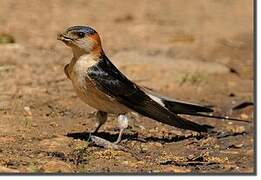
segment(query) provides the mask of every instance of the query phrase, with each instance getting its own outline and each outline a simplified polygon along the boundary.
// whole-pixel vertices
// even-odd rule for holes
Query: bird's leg
[[[107,112],[99,111],[97,111],[96,116],[96,128],[94,132],[94,134],[96,134],[100,128],[107,120]]]
[[[97,111],[96,114],[96,127],[93,133],[94,134],[96,134],[100,128],[107,120],[107,113],[102,111]],[[92,134],[90,131],[88,141],[91,139],[92,135],[90,134]]]
[[[117,145],[121,140],[124,129],[126,129],[128,126],[128,119],[126,115],[121,114],[121,115],[118,116],[118,120],[120,131],[117,141],[113,142],[111,142],[102,138],[97,137],[90,134],[90,140],[97,145],[102,147],[116,149],[121,149],[123,148],[119,145]],[[107,119],[107,113],[99,111],[97,113],[97,127],[95,131],[93,132],[97,132],[101,125],[104,124]]]
[[[119,135],[117,139],[114,143],[115,144],[119,143],[121,140],[124,129],[126,129],[128,126],[128,119],[127,115],[120,114],[118,117],[118,122],[120,130]]]

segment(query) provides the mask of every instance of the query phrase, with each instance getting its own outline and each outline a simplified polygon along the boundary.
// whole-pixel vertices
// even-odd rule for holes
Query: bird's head
[[[72,48],[74,55],[91,54],[98,55],[102,53],[103,51],[101,45],[101,43],[100,38],[98,34],[93,28],[85,26],[74,26],[69,28],[63,33],[61,33],[57,35],[57,39],[62,41],[68,46]]]

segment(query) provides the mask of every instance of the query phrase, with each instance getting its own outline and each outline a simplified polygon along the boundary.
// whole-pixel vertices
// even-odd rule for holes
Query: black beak
[[[60,32],[57,36],[57,40],[64,41],[62,42],[68,43],[73,41],[73,39],[61,33]]]

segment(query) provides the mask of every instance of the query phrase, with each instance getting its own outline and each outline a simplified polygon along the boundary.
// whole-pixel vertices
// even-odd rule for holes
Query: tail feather
[[[207,113],[211,113],[215,111],[209,107],[203,106],[201,105],[184,102],[171,99],[167,97],[162,96],[156,93],[149,89],[145,88],[146,92],[148,93],[151,98],[162,105],[170,111],[176,114],[181,114],[197,116],[204,117],[212,118],[217,119],[221,119],[233,121],[246,122],[251,122],[251,121],[234,118],[231,118],[227,116],[220,116],[209,114],[204,114]]]
[[[207,107],[194,104],[186,103],[185,102],[169,100],[162,98],[161,100],[165,107],[172,112],[177,114],[181,114],[197,116],[206,117],[211,118],[228,120],[235,121],[245,122],[249,122],[251,121],[241,119],[233,118],[231,118],[227,116],[220,116],[209,114],[202,114],[205,113],[210,113],[214,110],[208,107]]]
[[[189,115],[204,117],[212,118],[216,119],[220,119],[233,121],[246,122],[250,123],[252,121],[242,119],[227,117],[229,116],[220,116],[208,114],[196,113],[195,114],[191,114]]]
[[[212,109],[208,107],[190,103],[174,100],[167,97],[165,97],[145,87],[143,87],[143,89],[146,93],[150,97],[154,100],[168,109],[172,112],[176,114],[187,114],[189,115],[194,113],[203,112],[208,113],[213,112],[213,109]]]
[[[173,112],[177,114],[187,114],[189,115],[194,114],[200,112],[204,112],[208,113],[213,112],[213,109],[212,109],[208,107],[202,106],[195,104],[187,103],[179,101],[176,101],[164,99],[162,97],[162,102],[163,102],[166,108]]]

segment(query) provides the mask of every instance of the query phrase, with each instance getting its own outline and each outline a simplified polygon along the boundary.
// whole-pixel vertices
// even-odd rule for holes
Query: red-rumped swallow
[[[67,29],[64,33],[58,34],[57,39],[62,41],[73,50],[73,57],[70,63],[65,66],[64,71],[67,77],[70,79],[77,94],[82,100],[90,106],[98,110],[96,115],[97,119],[96,128],[94,132],[98,132],[99,128],[106,122],[108,113],[117,114],[119,124],[120,132],[116,143],[120,142],[123,131],[128,125],[128,119],[125,113],[132,112],[136,112],[142,115],[163,123],[179,128],[200,132],[209,132],[213,127],[196,123],[179,116],[180,114],[200,116],[223,119],[238,120],[232,118],[210,115],[212,114],[206,114],[214,111],[210,108],[199,105],[174,100],[158,95],[150,90],[142,87],[131,81],[116,68],[105,54],[102,48],[100,38],[98,34],[93,28],[84,26],[74,26]]]

